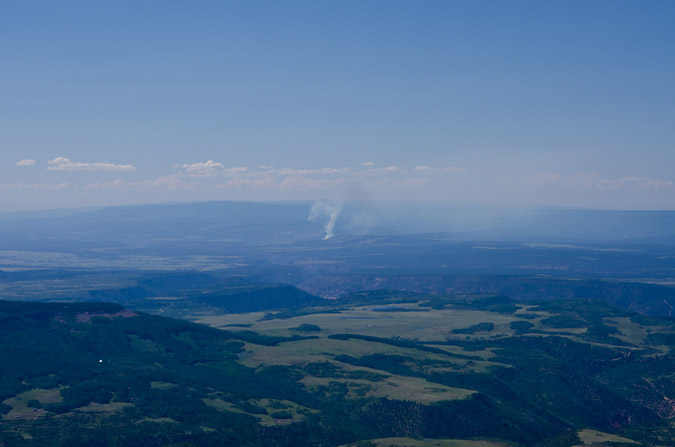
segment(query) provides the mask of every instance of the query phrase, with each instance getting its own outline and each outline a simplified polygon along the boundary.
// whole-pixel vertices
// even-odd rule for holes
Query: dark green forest
[[[374,311],[373,319],[411,315],[422,320],[437,312],[478,312],[478,318],[512,318],[508,325],[484,321],[451,331],[443,340],[418,340],[388,334],[328,333],[318,324],[296,323],[320,314],[321,309],[285,311],[283,320],[271,319],[226,330],[133,311],[112,303],[39,303],[0,301],[1,412],[0,439],[5,445],[46,446],[162,446],[167,445],[338,446],[363,440],[392,437],[502,440],[525,446],[578,446],[578,430],[589,429],[618,434],[647,445],[675,445],[675,431],[672,427],[675,359],[671,352],[675,336],[675,321],[630,313],[593,300],[553,301],[534,303],[524,310],[505,297],[435,297],[392,293],[389,302],[396,312]],[[326,346],[351,342],[379,346],[378,351],[363,355],[323,351],[324,361],[272,361],[252,368],[239,358],[259,349],[280,352],[293,346]],[[468,390],[465,398],[436,399],[427,403],[393,395],[371,395],[370,389],[394,380],[422,380],[437,387]],[[359,295],[324,308],[326,318],[335,318],[361,305],[386,302],[381,292]],[[645,338],[631,340],[607,321],[621,321],[647,330]],[[287,323],[286,336],[259,329],[256,325]],[[306,386],[307,377],[320,381],[321,386]],[[406,312],[404,306],[419,306]]]

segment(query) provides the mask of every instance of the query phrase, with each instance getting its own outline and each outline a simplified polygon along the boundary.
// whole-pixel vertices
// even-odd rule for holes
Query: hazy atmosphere
[[[667,1],[635,2],[618,1],[494,2],[487,1],[195,2],[159,1],[139,2],[3,2],[0,6],[0,208],[4,211],[172,201],[235,200],[398,200],[625,209],[675,209],[675,60],[673,56],[675,3]]]
[[[0,447],[675,447],[675,20],[675,1],[573,0],[240,0],[0,1]]]

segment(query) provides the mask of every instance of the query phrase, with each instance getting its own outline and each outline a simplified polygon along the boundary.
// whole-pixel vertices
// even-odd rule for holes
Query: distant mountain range
[[[546,242],[628,242],[646,244],[675,244],[675,211],[624,211],[571,209],[428,203],[347,201],[330,204],[336,215],[335,236],[425,234],[442,234],[456,241],[476,240]],[[121,206],[98,209],[64,210],[0,214],[0,227],[5,237],[3,243],[11,242],[11,235],[31,236],[33,240],[52,241],[59,239],[72,243],[78,241],[117,242],[123,244],[148,238],[156,241],[190,237],[195,244],[201,239],[255,242],[283,242],[322,239],[330,216],[319,211],[310,221],[311,202],[205,202],[197,203]]]

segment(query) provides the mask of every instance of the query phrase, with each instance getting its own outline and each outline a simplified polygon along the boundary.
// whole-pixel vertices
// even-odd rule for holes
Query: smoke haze
[[[309,221],[315,221],[323,217],[329,218],[328,219],[324,227],[325,233],[323,240],[327,240],[334,237],[334,230],[341,210],[341,206],[328,204],[322,201],[317,201],[312,204],[308,218]]]

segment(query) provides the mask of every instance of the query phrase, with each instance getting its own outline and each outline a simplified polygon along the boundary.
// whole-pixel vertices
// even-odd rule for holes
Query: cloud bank
[[[626,176],[618,178],[605,178],[596,172],[589,174],[585,172],[579,172],[571,175],[565,175],[558,173],[541,173],[529,179],[526,183],[531,186],[540,187],[545,187],[561,189],[592,189],[604,191],[614,191],[623,189],[636,190],[652,190],[656,191],[671,190],[675,190],[675,185],[672,180],[666,180],[636,176]]]
[[[84,206],[104,203],[146,203],[156,201],[243,200],[329,200],[317,206],[313,218],[326,222],[326,236],[331,237],[340,210],[328,210],[329,204],[347,200],[453,201],[460,202],[572,206],[609,208],[672,209],[675,205],[675,180],[634,175],[609,176],[596,172],[578,172],[574,173],[546,172],[519,178],[517,171],[501,174],[473,168],[470,175],[465,167],[427,164],[398,165],[369,162],[339,167],[280,167],[264,165],[250,167],[231,165],[219,160],[193,161],[165,167],[153,176],[145,175],[133,165],[104,162],[90,163],[76,162],[64,157],[58,157],[48,162],[47,168],[54,172],[63,172],[65,177],[47,185],[34,171],[20,170],[36,164],[34,160],[26,159],[16,162],[17,177],[0,185],[0,191],[5,194],[4,200],[18,202],[21,197],[30,202],[38,197],[49,206],[62,206],[62,202]],[[65,175],[66,171],[109,171],[94,182],[86,176]],[[115,175],[138,170],[134,175]]]
[[[134,171],[138,168],[129,164],[115,164],[107,162],[86,163],[82,162],[76,162],[64,157],[58,157],[48,162],[48,170],[53,171],[80,171],[84,170],[89,171],[115,171],[119,172],[130,171]]]

